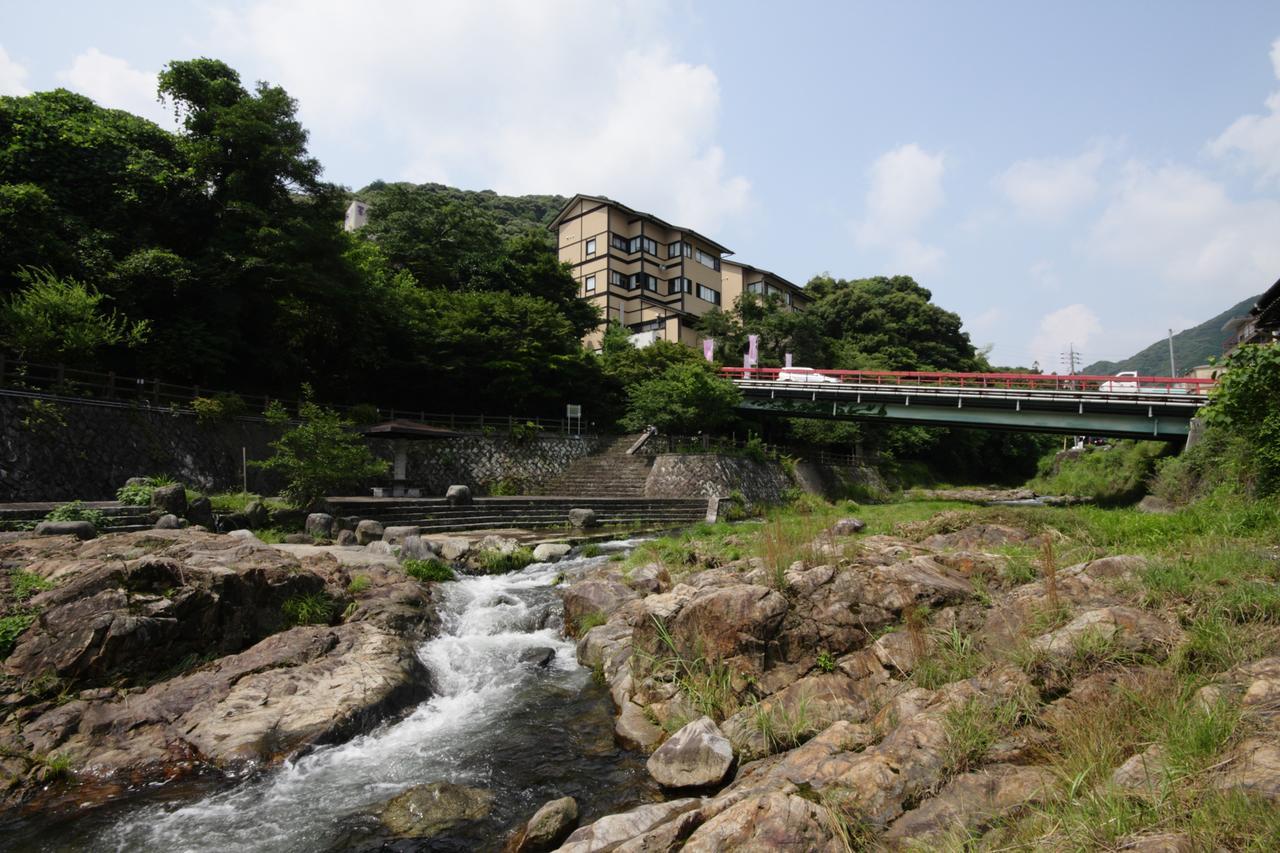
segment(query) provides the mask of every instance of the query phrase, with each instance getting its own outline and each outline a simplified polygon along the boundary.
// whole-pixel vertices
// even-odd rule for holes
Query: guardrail
[[[235,400],[239,404],[227,410],[228,415],[258,418],[275,402],[296,413],[302,401],[283,399],[272,395],[224,390],[205,386],[171,383],[158,378],[145,378],[9,359],[0,353],[0,387],[6,395],[119,407],[127,407],[187,414],[198,413],[194,403],[196,399]],[[402,418],[457,431],[484,432],[503,430],[514,433],[532,428],[544,432],[570,433],[570,424],[567,419],[536,416],[437,413],[368,404],[326,403],[325,406],[365,422],[370,413],[379,421]]]
[[[1192,377],[1169,377],[1025,374],[1021,373],[971,373],[949,372],[828,370],[788,368],[750,368],[726,367],[721,370],[722,375],[737,380],[783,381],[800,385],[843,384],[1007,390],[1011,389],[1114,393],[1135,392],[1205,394],[1216,384],[1216,379]]]

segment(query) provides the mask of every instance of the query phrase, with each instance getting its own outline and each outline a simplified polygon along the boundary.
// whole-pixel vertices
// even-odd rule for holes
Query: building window
[[[591,238],[586,241],[585,253],[587,257],[591,257],[596,254],[597,242],[595,238]]]
[[[584,287],[586,292],[593,292],[596,288],[596,276],[592,275],[586,277],[584,281]]]
[[[624,278],[621,272],[617,271],[610,271],[609,276],[610,284],[618,286],[625,286],[624,282]]]
[[[641,239],[641,247],[643,251],[651,254],[657,256],[658,252],[658,244],[653,239],[645,237]]]
[[[691,294],[693,291],[693,283],[689,278],[679,277],[669,281],[669,294],[686,293]]]
[[[757,294],[762,294],[764,286],[763,282],[757,281],[748,284],[746,289],[748,293]]]
[[[694,255],[694,259],[700,263],[714,270],[719,271],[721,267],[719,258],[701,250],[695,250]]]
[[[721,294],[717,291],[700,284],[697,287],[697,296],[704,301],[717,305],[721,305]]]
[[[621,251],[629,251],[629,244],[627,239],[620,235],[613,234],[610,238],[611,245],[615,248]]]
[[[630,276],[630,289],[643,289],[658,293],[658,283],[655,277],[651,275],[643,273],[637,273]]]

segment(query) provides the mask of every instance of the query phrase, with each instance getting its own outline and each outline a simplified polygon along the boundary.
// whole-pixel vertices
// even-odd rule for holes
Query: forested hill
[[[503,238],[513,237],[526,232],[531,228],[546,227],[569,200],[565,197],[557,195],[536,195],[510,196],[500,195],[490,190],[470,191],[435,183],[416,184],[375,181],[353,195],[374,206],[390,192],[409,192],[430,201],[434,205],[456,203],[485,216],[494,223]]]
[[[1220,356],[1226,333],[1221,329],[1229,319],[1247,314],[1257,299],[1256,295],[1244,300],[1212,318],[1194,327],[1175,334],[1173,339],[1175,360],[1179,373],[1184,373],[1192,367],[1205,364],[1210,357]],[[1141,375],[1166,375],[1169,371],[1168,339],[1162,338],[1129,358],[1117,362],[1099,361],[1085,367],[1081,372],[1092,375],[1110,375],[1125,371],[1136,371]]]

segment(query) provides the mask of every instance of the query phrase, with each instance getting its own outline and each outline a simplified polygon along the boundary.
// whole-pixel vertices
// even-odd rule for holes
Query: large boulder
[[[385,827],[393,834],[404,837],[430,837],[462,823],[483,818],[491,811],[494,798],[490,791],[444,782],[438,782],[411,788],[388,801],[378,816]]]
[[[332,538],[335,525],[334,517],[327,513],[309,513],[306,518],[304,524],[304,532],[312,538]]]
[[[571,633],[575,632],[584,619],[588,617],[607,617],[623,604],[639,597],[636,593],[619,580],[612,577],[588,578],[575,584],[562,591],[565,624],[569,627]]]
[[[744,799],[709,820],[694,832],[680,849],[689,853],[718,853],[731,850],[773,851],[777,850],[812,851],[816,853],[836,853],[849,849],[836,837],[832,820],[824,807],[800,796],[782,790]]]
[[[698,822],[700,801],[696,798],[683,798],[664,802],[643,805],[626,812],[606,816],[573,832],[559,849],[559,853],[596,853],[602,851],[620,849],[624,842],[642,837],[660,827],[675,823]],[[676,849],[674,845],[667,847],[648,847],[631,845],[633,850],[660,849]]]
[[[568,523],[573,527],[577,529],[583,529],[592,528],[598,525],[596,514],[594,510],[590,508],[571,508],[568,513]]]
[[[576,826],[578,819],[578,807],[573,797],[565,797],[545,803],[517,833],[504,848],[504,853],[540,853],[554,849]]]
[[[848,536],[862,532],[866,527],[866,523],[856,518],[850,517],[837,520],[828,530],[834,536]]]
[[[452,485],[447,488],[445,497],[448,504],[452,506],[470,505],[473,501],[472,494],[470,488],[465,485]]]
[[[165,513],[170,513],[180,516],[185,516],[188,507],[185,489],[181,484],[172,484],[153,488],[151,499],[151,507]]]
[[[364,519],[359,522],[356,527],[355,532],[357,543],[361,545],[368,545],[373,542],[382,540],[384,532],[384,528],[382,524],[376,520]]]
[[[564,543],[540,543],[533,550],[534,559],[539,562],[555,562],[566,556],[571,550],[571,546]]]
[[[43,521],[37,524],[33,531],[36,536],[64,536],[69,535],[81,540],[95,539],[97,533],[96,529],[90,521],[81,521]]]
[[[210,499],[205,496],[199,496],[191,501],[187,506],[186,518],[190,524],[199,525],[211,530],[215,529],[215,519]]]
[[[254,500],[248,503],[243,511],[248,521],[249,528],[255,530],[267,527],[270,523],[270,511],[262,501]]]
[[[401,545],[407,537],[420,535],[420,527],[416,525],[393,525],[384,527],[383,536],[383,540],[394,545]]]
[[[417,534],[404,536],[400,543],[400,559],[405,560],[410,559],[423,560],[438,559],[440,555],[438,548],[434,542]]]
[[[646,766],[651,776],[664,788],[692,788],[716,785],[724,779],[733,763],[734,757],[731,745],[711,718],[704,716],[685,725],[655,751],[648,760]]]
[[[180,529],[182,525],[178,516],[171,514],[164,514],[157,519],[154,525],[155,529],[169,530]]]

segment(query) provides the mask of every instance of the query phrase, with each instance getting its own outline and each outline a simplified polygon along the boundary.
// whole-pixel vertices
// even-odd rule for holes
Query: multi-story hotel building
[[[694,327],[695,319],[717,308],[729,310],[744,292],[776,295],[795,310],[809,302],[803,289],[768,271],[725,259],[733,251],[703,235],[603,197],[579,195],[570,200],[548,227],[558,234],[559,259],[571,266],[581,296],[599,306],[605,322],[618,322],[632,332],[638,344],[661,338],[695,347],[701,338]],[[603,332],[603,325],[585,338],[588,345],[598,348]]]

